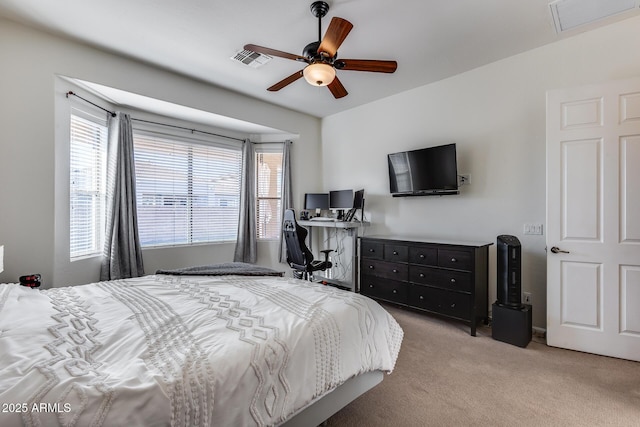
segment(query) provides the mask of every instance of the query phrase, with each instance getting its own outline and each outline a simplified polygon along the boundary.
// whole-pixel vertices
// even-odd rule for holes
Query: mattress
[[[152,275],[138,278],[43,290],[32,289],[13,284],[0,285],[0,425],[157,426],[256,426],[279,425],[301,409],[356,375],[375,370],[392,372],[403,337],[402,329],[380,305],[365,296],[322,285],[284,277]]]

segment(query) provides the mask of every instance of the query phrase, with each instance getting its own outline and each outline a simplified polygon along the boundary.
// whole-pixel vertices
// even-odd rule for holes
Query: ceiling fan
[[[316,1],[311,4],[311,13],[318,18],[318,41],[310,43],[304,48],[301,56],[273,49],[252,44],[245,45],[244,49],[267,55],[304,62],[308,64],[305,68],[285,78],[267,89],[269,91],[277,91],[296,81],[302,77],[310,84],[316,86],[327,86],[335,98],[341,98],[347,95],[348,93],[336,75],[336,70],[366,71],[370,72],[393,73],[397,67],[397,61],[376,60],[342,59],[337,59],[337,51],[353,27],[349,21],[338,17],[333,17],[323,39],[321,35],[321,20],[328,13],[329,5],[323,1]]]

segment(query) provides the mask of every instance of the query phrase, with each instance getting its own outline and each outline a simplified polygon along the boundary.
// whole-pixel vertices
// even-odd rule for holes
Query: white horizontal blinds
[[[104,227],[106,156],[107,138],[107,127],[106,118],[94,116],[80,110],[72,109],[70,121],[70,259],[98,254],[102,253],[102,239]]]
[[[239,210],[241,155],[240,149],[197,143],[177,138],[136,132],[134,138],[138,224],[142,247],[229,241],[236,240]]]
[[[282,151],[256,151],[256,196],[257,239],[278,239],[280,235],[281,225],[282,220],[281,215],[282,191]]]

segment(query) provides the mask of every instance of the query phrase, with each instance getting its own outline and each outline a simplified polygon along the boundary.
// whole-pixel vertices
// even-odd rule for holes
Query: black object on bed
[[[258,266],[253,264],[238,262],[224,263],[200,266],[187,267],[167,270],[161,269],[157,270],[155,274],[176,275],[209,275],[214,276],[231,275],[254,276],[283,276],[285,272],[280,272],[269,268]]]

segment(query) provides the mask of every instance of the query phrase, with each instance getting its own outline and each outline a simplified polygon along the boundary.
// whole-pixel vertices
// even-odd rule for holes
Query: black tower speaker
[[[497,303],[503,306],[515,308],[521,308],[521,246],[520,242],[515,236],[507,235],[501,235],[497,237]]]

